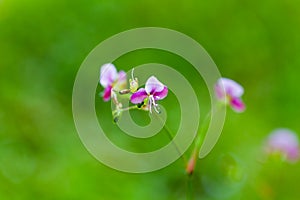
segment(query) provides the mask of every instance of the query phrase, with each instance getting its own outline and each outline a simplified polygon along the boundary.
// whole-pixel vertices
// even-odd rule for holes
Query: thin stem
[[[131,106],[129,107],[118,109],[113,111],[113,113],[117,112],[121,112],[131,110],[139,108],[136,106]]]
[[[174,139],[173,141],[174,137],[169,127],[165,124],[164,123],[164,127],[163,127],[166,131],[169,138],[173,144],[175,146],[176,150],[183,160],[185,166],[187,162],[187,159],[183,153],[182,154],[178,146],[174,141]],[[159,118],[161,121],[162,122],[163,122],[161,118],[159,116]]]
[[[199,154],[203,141],[204,137],[204,135],[203,135],[208,127],[206,126],[210,125],[208,123],[212,114],[213,114],[211,110],[207,113],[207,114],[203,122],[202,123],[201,129],[199,131],[196,137],[193,151],[188,165],[186,169],[187,171],[188,178],[187,183],[187,194],[186,192],[187,198],[188,200],[192,200],[193,198],[193,187],[192,179],[194,170],[195,170],[197,158]],[[219,105],[216,110],[215,108],[214,114],[220,110],[221,108]],[[189,169],[190,160],[191,162],[192,170],[190,167]]]
[[[171,130],[166,124],[166,122],[164,125],[164,122],[160,116],[158,115],[157,115],[161,122],[163,126],[163,127],[166,131],[169,138],[174,146],[175,146],[176,150],[182,159],[184,163],[185,166],[187,163],[187,159],[183,153],[181,153],[180,149],[176,143],[175,143],[173,139],[174,139],[174,135],[173,135]]]
[[[187,177],[187,182],[186,199],[188,200],[192,200],[193,198],[193,184],[192,180],[198,157],[199,153],[202,143],[203,140],[201,139],[203,138],[202,133],[205,129],[205,124],[207,124],[209,119],[209,116],[211,116],[211,112],[212,111],[208,112],[203,122],[200,130],[197,135],[195,139],[194,149],[193,150],[190,158],[186,167]]]
[[[175,146],[176,150],[182,159],[183,159],[184,165],[186,165],[187,161],[187,159],[183,153],[182,154],[178,146],[173,140],[174,137],[170,128],[165,124],[163,124],[163,121],[159,115],[157,115],[160,120],[162,123],[163,127],[167,133],[167,134],[169,138],[173,144]],[[121,112],[135,109],[139,109],[138,108],[135,104],[135,106],[125,107],[127,108],[118,109],[113,111],[113,114],[117,112]]]
[[[134,79],[134,67],[131,71],[131,76],[133,82]]]
[[[209,111],[206,116],[202,123],[202,125],[199,132],[198,133],[195,140],[195,146],[194,150],[198,155],[200,150],[200,149],[202,145],[204,137],[206,136],[202,134],[206,133],[205,132],[205,130],[209,127],[206,127],[210,124],[208,123],[211,118],[212,115],[215,114],[221,110],[224,105],[225,104],[218,104],[216,105],[216,109],[215,109],[213,114],[211,109],[210,111]]]

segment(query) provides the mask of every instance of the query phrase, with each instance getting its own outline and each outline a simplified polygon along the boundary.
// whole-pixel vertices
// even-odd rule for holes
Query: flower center
[[[158,104],[156,104],[155,100],[153,95],[149,95],[149,109],[151,114],[152,112],[152,105],[153,107],[155,111],[155,112],[159,114],[160,112],[160,110]]]

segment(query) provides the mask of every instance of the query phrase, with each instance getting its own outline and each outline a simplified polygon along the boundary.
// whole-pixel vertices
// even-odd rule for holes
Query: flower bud
[[[130,87],[130,92],[132,93],[136,92],[139,86],[138,83],[138,79],[134,77],[134,67],[131,72],[131,79],[129,79]]]
[[[194,151],[192,155],[187,164],[186,168],[186,172],[188,175],[192,175],[194,171],[196,166],[197,156],[196,151]]]
[[[130,86],[130,92],[134,93],[135,92],[136,92],[139,86],[138,83],[138,79],[136,78],[132,79],[129,80]]]

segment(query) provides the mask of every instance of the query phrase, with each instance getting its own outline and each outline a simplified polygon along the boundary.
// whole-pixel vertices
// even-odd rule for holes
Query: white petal
[[[110,85],[118,78],[118,74],[116,69],[114,65],[110,63],[106,64],[105,64],[101,67],[100,76],[100,84],[105,88]]]
[[[226,94],[232,96],[230,97],[238,98],[242,96],[244,92],[244,90],[242,86],[236,82],[230,79],[226,78],[222,78],[218,80],[217,85],[220,88],[224,88]]]
[[[152,94],[156,92],[160,92],[164,89],[164,85],[154,76],[151,76],[147,81],[145,85],[145,89],[148,94]]]

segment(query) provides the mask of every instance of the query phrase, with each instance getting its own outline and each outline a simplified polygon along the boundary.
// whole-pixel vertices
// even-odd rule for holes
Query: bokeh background
[[[222,1],[218,0],[206,1],[174,1],[98,0],[84,1],[48,0],[44,1],[32,0],[0,0],[0,175],[0,199],[136,199],[186,199],[187,179],[181,159],[162,170],[146,174],[128,174],[116,171],[105,166],[90,155],[81,142],[75,128],[72,117],[72,89],[77,70],[90,51],[99,43],[108,37],[128,29],[147,26],[157,26],[173,29],[184,33],[198,41],[213,58],[223,76],[231,78],[242,84],[245,89],[244,100],[248,108],[245,113],[237,114],[229,109],[224,130],[220,139],[211,154],[203,160],[199,160],[192,182],[194,199],[276,199],[295,200],[300,198],[299,188],[300,170],[299,163],[266,162],[262,150],[265,138],[274,128],[287,127],[300,134],[299,121],[300,112],[298,108],[300,100],[299,90],[300,60],[300,3],[296,0],[282,0],[246,1],[234,0]],[[119,58],[115,63],[118,69],[128,70],[134,66],[149,62],[156,62],[166,64],[177,69],[191,80],[201,102],[201,114],[205,114],[209,108],[208,94],[200,76],[195,76],[192,67],[182,59],[166,52],[154,50],[145,50],[130,53]],[[101,122],[109,132],[108,136],[117,144],[132,151],[150,151],[164,145],[169,140],[161,133],[147,142],[123,136],[112,122],[109,103],[105,104],[99,96],[95,94],[96,108]],[[168,124],[175,133],[178,126],[179,105],[173,94],[161,104],[170,109]],[[137,123],[146,124],[148,119],[145,113],[131,112]],[[98,92],[103,89],[99,85]]]

